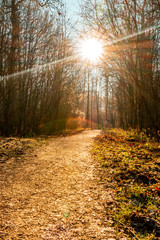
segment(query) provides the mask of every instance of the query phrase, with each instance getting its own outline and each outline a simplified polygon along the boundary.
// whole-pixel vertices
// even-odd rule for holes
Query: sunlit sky
[[[67,11],[68,13],[70,18],[74,18],[72,17],[76,18],[77,14],[75,14],[79,12],[79,5],[78,1],[80,0],[64,0],[65,4],[66,2]]]

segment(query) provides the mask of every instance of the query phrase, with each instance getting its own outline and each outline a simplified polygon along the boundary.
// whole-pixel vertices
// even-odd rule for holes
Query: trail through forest
[[[105,239],[112,240],[116,239],[114,229],[108,226],[108,224],[104,207],[106,200],[111,198],[111,196],[98,181],[98,170],[99,166],[92,159],[90,153],[91,145],[94,137],[98,135],[101,131],[96,130],[92,131],[85,131],[77,135],[56,138],[33,154],[26,157],[18,162],[7,162],[1,171],[2,207],[2,219],[0,237],[2,239],[32,239],[36,240],[72,239]]]

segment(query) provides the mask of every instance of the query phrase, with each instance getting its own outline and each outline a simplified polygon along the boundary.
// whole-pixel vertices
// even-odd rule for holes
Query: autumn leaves
[[[160,150],[158,144],[148,138],[145,133],[139,133],[134,130],[126,131],[118,129],[112,129],[105,132],[101,136],[97,137],[93,151],[93,156],[100,162],[102,167],[101,176],[102,180],[106,183],[106,188],[111,188],[114,194],[114,201],[110,208],[115,225],[121,228],[125,225],[124,230],[131,228],[133,230],[127,230],[128,234],[133,237],[139,237],[142,239],[157,239],[160,235],[160,213],[159,209],[160,199],[160,156]],[[149,238],[150,236],[154,236],[154,238]]]

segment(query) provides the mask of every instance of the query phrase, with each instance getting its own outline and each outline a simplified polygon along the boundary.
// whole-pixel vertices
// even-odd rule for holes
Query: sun
[[[103,51],[102,44],[98,39],[94,38],[88,38],[90,39],[83,40],[81,41],[81,45],[80,52],[81,54],[84,59],[90,61],[92,63],[97,63],[98,61],[102,56]]]

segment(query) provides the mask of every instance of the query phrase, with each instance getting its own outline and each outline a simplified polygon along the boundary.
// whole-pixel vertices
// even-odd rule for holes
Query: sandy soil
[[[6,163],[1,170],[1,224],[0,239],[26,239],[33,240],[82,239],[104,239],[109,240],[120,239],[115,237],[114,229],[108,226],[108,222],[104,208],[105,204],[111,197],[102,184],[99,183],[97,179],[98,165],[93,160],[89,152],[93,138],[100,133],[97,129],[94,131],[85,131],[77,135],[55,138],[46,146],[25,157],[18,160],[11,160]]]

